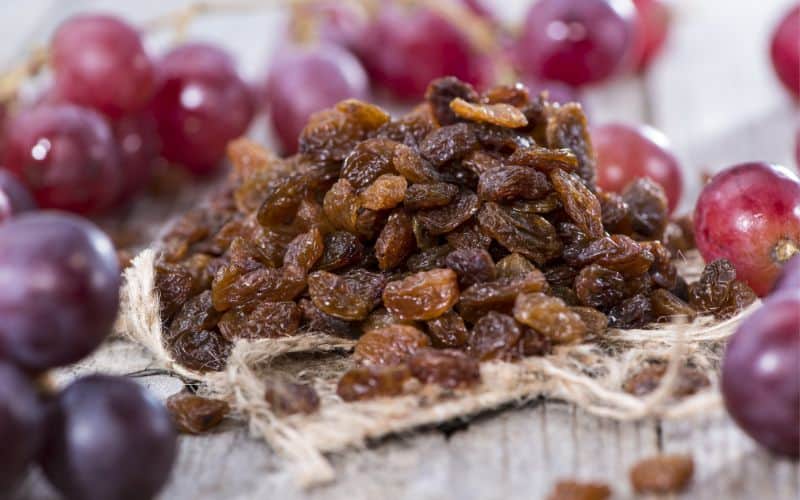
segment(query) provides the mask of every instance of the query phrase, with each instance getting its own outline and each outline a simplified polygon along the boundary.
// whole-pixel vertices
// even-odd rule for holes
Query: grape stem
[[[785,238],[778,241],[778,242],[773,248],[772,253],[773,261],[783,264],[796,254],[800,254],[800,248],[796,242],[790,239]]]

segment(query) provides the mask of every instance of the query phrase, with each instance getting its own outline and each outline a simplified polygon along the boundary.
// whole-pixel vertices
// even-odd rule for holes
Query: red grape
[[[637,178],[647,177],[663,186],[668,199],[670,212],[675,209],[681,197],[683,185],[683,178],[680,164],[672,153],[667,139],[660,131],[645,125],[634,126],[620,123],[611,123],[591,128],[592,143],[597,155],[597,185],[607,191],[621,192],[627,184]]]
[[[800,291],[800,254],[796,254],[787,261],[783,266],[780,273],[773,286],[773,293],[782,290],[791,290]]]
[[[288,48],[278,54],[271,65],[265,91],[265,101],[270,109],[270,118],[285,153],[292,154],[296,152],[298,137],[313,112],[333,105],[341,100],[352,97],[360,99],[368,99],[368,81],[366,73],[358,60],[347,51],[334,45],[324,45],[311,48],[299,47]]]
[[[772,36],[770,52],[774,68],[782,83],[796,98],[800,98],[800,5],[797,5],[787,13],[776,28]]]
[[[496,17],[493,8],[488,4],[487,0],[460,0],[460,3],[465,7],[473,14],[490,21],[494,21]]]
[[[116,198],[121,186],[122,178],[118,155],[111,131],[106,121],[98,114],[91,110],[69,104],[38,107],[19,113],[10,125],[4,157],[4,165],[22,180],[29,188],[40,206],[84,213],[98,211],[108,207]]]
[[[779,273],[782,265],[800,249],[800,181],[795,174],[784,167],[762,163],[745,163],[727,169],[715,175],[700,194],[694,214],[695,234],[697,246],[705,260],[709,262],[721,258],[727,259],[734,265],[739,279],[745,280],[760,297],[768,293]]]
[[[118,146],[123,179],[121,191],[118,198],[119,201],[126,201],[143,189],[151,178],[156,163],[160,148],[160,143],[155,122],[151,114],[145,113],[123,116],[111,123],[112,131]]]
[[[154,498],[168,479],[177,451],[176,433],[165,407],[136,382],[126,378],[104,375],[91,375],[74,382],[59,394],[46,446],[42,454],[41,462],[47,478],[66,498],[105,500],[145,500]]]
[[[666,40],[671,19],[670,10],[664,0],[633,0],[636,10],[636,17],[637,33],[635,47],[634,66],[637,71],[643,71],[647,69],[662,48]]]
[[[774,452],[796,457],[800,454],[800,313],[800,291],[785,291],[777,294],[766,300],[761,308],[744,320],[728,343],[722,367],[722,391],[727,409],[738,425],[759,443]]]
[[[120,278],[117,258],[112,244],[107,236],[87,220],[71,215],[52,212],[38,212],[21,215],[0,226],[0,359],[6,359],[30,371],[38,371],[75,362],[92,352],[108,334],[117,313]]]
[[[5,494],[20,480],[40,447],[43,428],[43,409],[33,386],[24,374],[10,364],[0,362],[0,443],[2,443],[2,460],[0,460],[0,498],[6,498]]]
[[[214,170],[223,158],[227,143],[245,133],[253,117],[255,105],[251,91],[238,75],[231,57],[221,49],[207,44],[191,43],[174,49],[164,56],[157,65],[159,77],[156,94],[153,100],[153,110],[163,148],[162,153],[166,159],[182,165],[194,173],[205,174]]]
[[[522,32],[516,44],[514,57],[521,70],[531,78],[562,81],[575,86],[599,82],[608,78],[624,65],[631,54],[634,40],[634,8],[629,0],[539,0],[530,7],[525,19]]]
[[[382,6],[375,19],[367,26],[359,47],[360,55],[373,82],[385,88],[398,98],[407,99],[421,99],[428,85],[433,79],[444,76],[454,76],[478,87],[485,87],[493,78],[493,68],[488,56],[479,52],[472,44],[470,38],[441,14],[429,8],[403,8],[393,3]]]
[[[0,169],[0,189],[5,195],[8,202],[11,215],[13,215],[37,209],[37,205],[28,189],[13,175],[7,171]]]
[[[58,93],[69,101],[94,108],[110,116],[117,116],[139,110],[146,106],[153,93],[155,76],[153,65],[144,49],[139,32],[127,23],[115,17],[103,15],[80,15],[65,21],[56,31],[51,44],[52,65]]]

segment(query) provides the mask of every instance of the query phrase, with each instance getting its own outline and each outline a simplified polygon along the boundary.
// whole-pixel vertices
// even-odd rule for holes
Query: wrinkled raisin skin
[[[435,384],[448,389],[464,388],[480,383],[480,371],[478,362],[460,351],[452,349],[435,349],[427,348],[419,351],[409,359],[408,364],[413,377],[427,384]]]
[[[398,324],[395,324],[369,331],[362,335],[355,347],[354,354],[354,360],[360,364],[369,365],[397,365],[403,363],[418,350],[430,345],[430,340],[423,332],[413,326]]]
[[[169,397],[166,402],[166,407],[170,414],[177,430],[182,433],[189,434],[201,434],[217,426],[231,410],[228,403],[222,400],[202,397],[186,392],[180,392]]]
[[[407,365],[397,366],[373,366],[357,367],[350,370],[341,377],[337,386],[337,395],[343,400],[348,402],[371,399],[379,397],[388,397],[402,395],[404,388],[404,384],[412,377]]]
[[[315,389],[311,386],[307,384],[299,383],[278,379],[270,379],[265,382],[265,388],[264,399],[269,404],[272,411],[278,415],[305,414],[311,414],[317,411],[320,405],[320,399]]]
[[[434,269],[430,271],[419,272],[399,281],[393,281],[387,284],[383,292],[383,301],[386,308],[400,319],[406,319],[429,320],[441,315],[448,311],[459,300],[459,292],[456,273],[450,269]]]

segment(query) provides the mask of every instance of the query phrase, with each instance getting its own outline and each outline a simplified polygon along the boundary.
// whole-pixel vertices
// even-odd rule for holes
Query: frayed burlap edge
[[[703,316],[688,324],[671,324],[645,330],[611,330],[600,342],[558,347],[552,355],[524,359],[516,363],[494,362],[481,364],[481,385],[467,391],[447,391],[431,387],[419,387],[407,396],[344,404],[335,394],[336,381],[348,364],[335,356],[330,363],[314,363],[291,373],[314,384],[323,402],[316,414],[277,417],[263,398],[266,377],[281,375],[275,360],[288,353],[319,353],[350,350],[354,341],[311,332],[284,338],[236,342],[224,371],[216,373],[197,373],[176,363],[163,346],[158,297],[154,284],[156,251],[149,249],[137,256],[125,273],[121,312],[116,331],[147,348],[160,364],[182,376],[202,382],[204,393],[226,399],[247,421],[253,433],[261,437],[290,462],[300,486],[310,486],[334,480],[334,470],[323,454],[365,445],[367,440],[471,415],[508,404],[542,396],[568,401],[595,415],[622,420],[640,419],[645,417],[680,418],[706,413],[720,407],[721,403],[716,384],[716,370],[723,341],[733,333],[738,324],[757,304],[722,322]],[[649,359],[664,359],[670,362],[658,388],[644,398],[635,397],[619,389],[626,376]],[[672,397],[681,364],[688,361],[712,378],[712,387],[679,401]],[[681,267],[684,275],[695,274],[701,265],[696,258],[685,260]]]

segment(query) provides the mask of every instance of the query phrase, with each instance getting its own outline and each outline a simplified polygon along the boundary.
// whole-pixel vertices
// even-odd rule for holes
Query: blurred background
[[[75,0],[13,0],[0,5],[0,26],[4,42],[0,47],[0,69],[13,70],[39,47],[46,47],[60,23],[76,14],[102,12],[116,14],[142,31],[148,55],[156,60],[181,41],[205,41],[227,51],[256,100],[258,112],[248,131],[252,137],[281,152],[291,152],[296,144],[293,140],[309,113],[349,94],[377,101],[397,113],[421,99],[426,82],[442,73],[454,73],[480,87],[496,81],[509,82],[518,78],[537,91],[549,89],[553,99],[582,101],[593,126],[613,122],[651,125],[663,132],[684,173],[684,192],[678,212],[691,208],[704,174],[747,160],[772,161],[796,168],[797,100],[779,79],[769,48],[779,22],[798,3],[791,0],[621,0],[590,2],[558,0],[346,1],[231,0],[194,3],[181,0]],[[22,84],[16,109],[50,99],[51,77],[45,73]],[[82,50],[78,44],[63,49],[78,55]],[[184,163],[179,156],[169,161]]]

